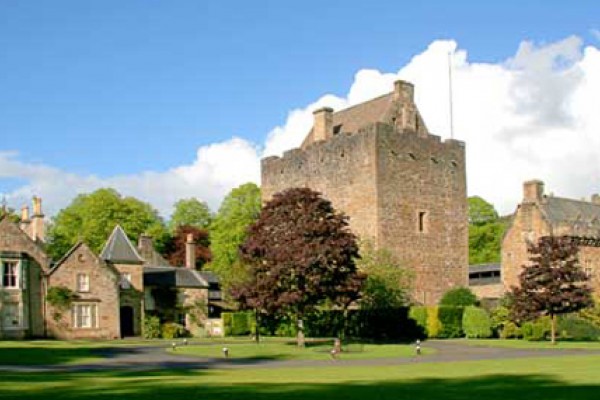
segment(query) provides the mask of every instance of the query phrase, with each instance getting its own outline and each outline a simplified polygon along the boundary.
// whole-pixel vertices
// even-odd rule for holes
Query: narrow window
[[[77,291],[80,292],[89,292],[90,287],[89,284],[89,275],[85,274],[77,274]]]
[[[18,261],[4,261],[3,264],[3,276],[2,283],[4,288],[18,288],[18,268],[17,270],[18,265]]]
[[[418,229],[420,233],[422,233],[426,232],[426,226],[427,220],[426,222],[427,216],[427,212],[425,211],[419,211],[418,216]]]
[[[121,276],[121,289],[130,289],[131,287],[131,279],[132,281],[131,273],[123,273]]]

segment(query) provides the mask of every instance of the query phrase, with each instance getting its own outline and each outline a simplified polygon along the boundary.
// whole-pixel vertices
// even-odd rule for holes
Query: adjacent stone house
[[[300,148],[285,152],[283,157],[268,157],[262,160],[262,195],[265,202],[276,193],[292,187],[308,187],[319,192],[350,217],[350,228],[362,238],[372,241],[376,246],[389,249],[408,267],[415,272],[414,301],[426,304],[435,304],[446,291],[456,286],[468,286],[468,229],[465,160],[465,146],[463,142],[451,139],[443,140],[429,132],[414,102],[414,86],[408,82],[396,81],[392,92],[346,109],[335,112],[327,107],[314,111],[314,124]]]
[[[2,278],[0,289],[0,338],[53,337],[68,339],[109,339],[142,335],[144,315],[149,314],[180,323],[194,334],[220,335],[220,291],[217,279],[211,272],[195,271],[195,245],[192,238],[188,237],[186,267],[173,267],[153,249],[151,237],[141,236],[138,248],[133,245],[122,228],[117,225],[98,256],[85,243],[78,243],[59,261],[52,264],[43,249],[43,216],[41,212],[41,200],[34,198],[34,216],[29,220],[27,210],[23,208],[20,226],[5,217],[0,220],[0,271]],[[68,304],[59,303],[53,304],[46,299],[50,290],[71,294]],[[171,296],[172,302],[165,301],[165,296]]]
[[[544,194],[544,183],[538,179],[523,183],[523,200],[518,206],[502,243],[502,279],[505,290],[518,285],[518,278],[523,266],[529,264],[528,244],[537,242],[540,237],[549,235],[562,236],[569,236],[579,244],[579,260],[583,269],[590,277],[590,281],[596,295],[600,295],[600,196],[593,194],[591,201],[562,198]]]

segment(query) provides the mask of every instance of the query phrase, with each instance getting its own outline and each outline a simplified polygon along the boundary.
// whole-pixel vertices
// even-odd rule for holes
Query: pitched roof
[[[166,286],[186,288],[208,288],[210,283],[202,276],[206,273],[201,273],[192,269],[181,267],[159,266],[144,266],[143,269],[145,286]]]
[[[106,267],[110,271],[116,276],[120,276],[118,270],[97,256],[95,254],[86,244],[81,241],[79,241],[50,269],[48,275],[52,275],[56,271],[67,261],[71,258],[74,253],[81,247],[85,253],[100,265]]]
[[[540,205],[546,216],[552,224],[570,224],[581,223],[588,224],[596,222],[600,224],[600,204],[596,204],[591,202],[549,196],[545,196]]]
[[[28,254],[41,266],[43,270],[47,270],[50,266],[50,259],[44,250],[40,241],[34,240],[25,232],[20,228],[18,224],[12,221],[7,215],[0,216],[0,232],[5,234],[0,235],[0,251],[4,245],[5,240],[12,244],[8,245],[13,248],[15,243],[13,242],[17,238],[21,238],[22,248],[19,250]]]
[[[106,243],[99,257],[103,260],[113,263],[140,264],[144,262],[119,224],[114,229]]]

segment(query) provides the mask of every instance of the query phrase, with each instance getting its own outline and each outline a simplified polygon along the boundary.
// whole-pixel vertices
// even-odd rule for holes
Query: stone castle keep
[[[414,86],[406,81],[396,81],[393,92],[337,112],[328,107],[314,111],[314,124],[300,148],[288,151],[281,157],[269,157],[262,160],[262,195],[265,202],[274,194],[290,187],[307,187],[320,192],[338,209],[349,215],[351,228],[360,238],[372,241],[377,247],[390,249],[415,275],[414,300],[424,304],[435,304],[446,291],[452,287],[468,285],[468,229],[465,160],[465,146],[463,142],[451,139],[442,141],[439,136],[430,134],[414,102]]]

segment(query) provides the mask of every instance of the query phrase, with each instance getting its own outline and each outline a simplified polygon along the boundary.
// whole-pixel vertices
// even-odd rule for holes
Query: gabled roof
[[[114,229],[106,243],[99,257],[103,260],[113,263],[132,264],[141,264],[145,261],[140,256],[120,225],[117,225]]]
[[[590,202],[550,196],[546,196],[540,203],[541,208],[552,225],[565,224],[572,224],[578,222],[588,224],[600,220],[600,205]]]
[[[47,270],[50,265],[50,259],[44,250],[40,242],[32,239],[29,235],[22,230],[17,223],[11,221],[7,215],[0,216],[0,232],[4,232],[4,235],[0,235],[1,238],[8,238],[9,241],[12,241],[14,237],[20,237],[24,246],[20,251],[26,253],[36,261],[41,266],[43,270]],[[3,246],[2,239],[0,242],[0,252]]]
[[[99,265],[107,267],[115,276],[119,276],[119,272],[115,268],[109,264],[105,263],[102,259],[95,255],[95,253],[83,242],[79,241],[51,268],[48,274],[51,275],[63,265],[75,252],[75,251],[81,247],[86,254],[87,252],[87,256],[93,258]]]
[[[210,286],[210,282],[205,279],[200,272],[192,269],[183,267],[151,266],[143,266],[144,280],[144,286],[165,286],[185,288],[207,288]]]

